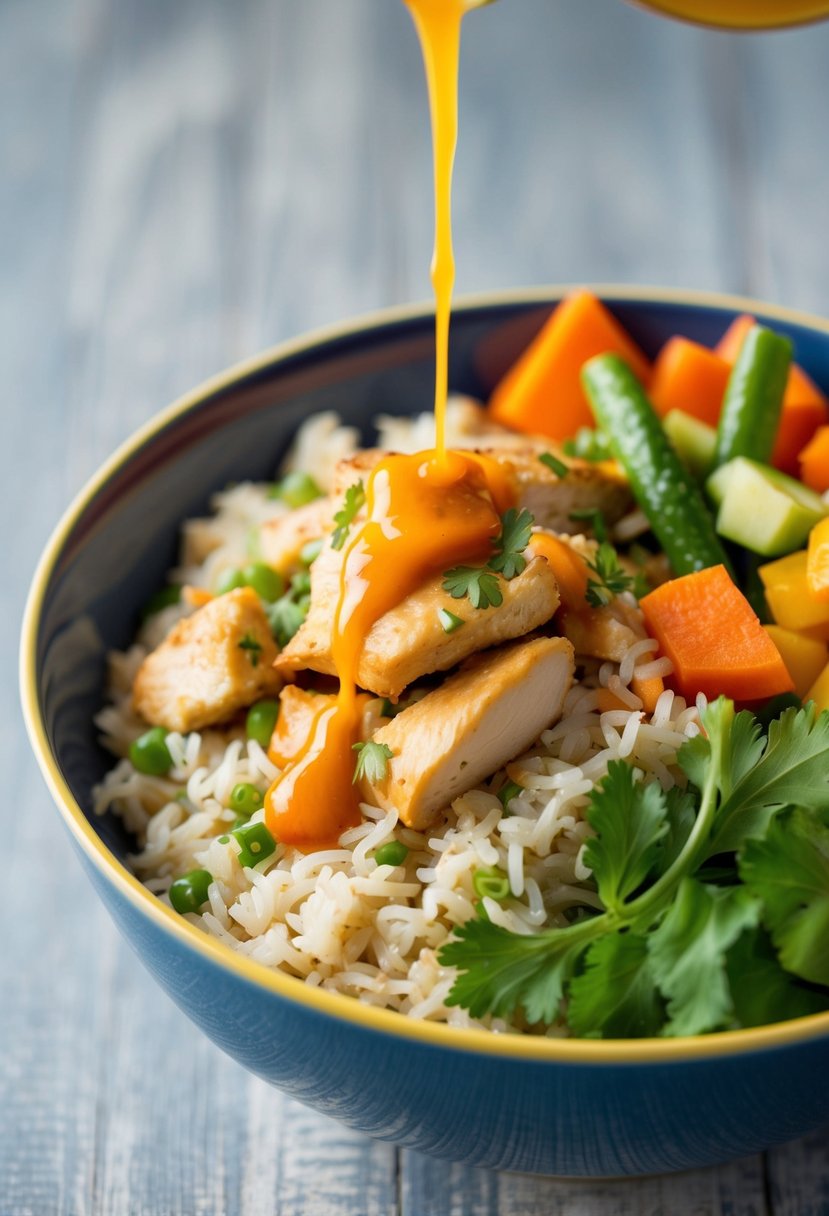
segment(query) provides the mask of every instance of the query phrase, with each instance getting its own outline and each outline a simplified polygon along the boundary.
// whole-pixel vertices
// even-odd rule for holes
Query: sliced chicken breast
[[[374,741],[387,746],[392,752],[383,781],[371,783],[364,780],[361,789],[366,801],[386,809],[394,807],[405,824],[419,831],[429,827],[443,808],[527,749],[561,714],[564,699],[572,681],[574,665],[573,648],[566,639],[541,637],[498,648],[473,658],[463,669],[375,733]]]
[[[277,518],[268,520],[261,525],[259,537],[261,560],[284,574],[297,564],[300,552],[305,544],[320,538],[327,538],[333,529],[333,516],[338,507],[333,498],[320,498]]]
[[[533,558],[519,576],[501,583],[503,599],[501,606],[475,610],[467,599],[454,600],[442,589],[440,576],[430,581],[378,620],[365,638],[357,674],[358,685],[382,697],[396,698],[411,683],[427,673],[448,670],[475,652],[525,634],[547,622],[559,606],[558,584],[545,558]],[[311,602],[307,618],[277,659],[277,667],[285,674],[307,668],[326,674],[336,674],[331,652],[332,626],[338,599],[342,554],[326,546],[311,568]],[[447,634],[438,616],[444,607],[464,621],[462,626]]]
[[[251,588],[241,588],[218,597],[179,622],[160,645],[148,655],[139,669],[134,682],[133,698],[136,711],[149,723],[184,732],[221,722],[265,695],[274,693],[281,687],[282,679],[273,666],[278,651],[257,594]]]

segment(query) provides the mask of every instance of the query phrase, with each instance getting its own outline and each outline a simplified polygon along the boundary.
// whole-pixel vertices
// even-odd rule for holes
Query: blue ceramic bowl
[[[41,768],[90,878],[120,929],[173,1000],[229,1055],[291,1095],[372,1136],[475,1165],[560,1175],[616,1176],[691,1168],[742,1155],[797,1136],[829,1119],[829,1061],[829,1013],[761,1029],[689,1039],[624,1041],[560,1041],[462,1030],[405,1019],[272,972],[200,933],[151,895],[124,866],[130,843],[118,820],[92,818],[90,790],[111,762],[97,744],[92,718],[102,698],[106,651],[129,642],[141,606],[173,563],[181,521],[206,510],[210,494],[232,480],[269,477],[298,424],[312,412],[334,408],[371,438],[370,420],[378,411],[417,412],[432,401],[433,321],[428,311],[398,311],[286,345],[213,380],[165,411],[119,450],[73,503],[46,549],[30,595],[22,642],[22,692],[28,727]],[[829,323],[744,300],[637,289],[599,290],[624,325],[651,355],[676,332],[712,344],[737,312],[748,311],[794,338],[798,361],[829,390]],[[450,378],[452,389],[483,397],[532,337],[561,291],[524,292],[460,305],[454,313]]]

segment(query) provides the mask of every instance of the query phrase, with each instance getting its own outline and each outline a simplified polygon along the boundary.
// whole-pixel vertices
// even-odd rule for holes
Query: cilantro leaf
[[[354,784],[363,777],[370,783],[380,782],[386,778],[388,771],[388,762],[395,754],[387,744],[381,744],[374,741],[354,743],[353,750],[358,752],[353,779]]]
[[[460,971],[445,1004],[463,1006],[476,1018],[488,1013],[509,1018],[519,1006],[523,1008],[530,1022],[552,1022],[556,1017],[563,995],[565,984],[586,944],[584,931],[591,922],[565,929],[555,929],[532,935],[515,934],[486,920],[472,919],[456,930],[456,937],[438,951],[440,965],[457,967]]]
[[[726,953],[744,930],[756,926],[760,913],[760,902],[742,887],[721,888],[703,884],[692,878],[684,877],[677,891],[675,899],[661,923],[649,936],[648,949],[657,985],[668,1002],[668,1022],[663,1033],[670,1035],[695,1035],[727,1026],[734,1020],[734,1008],[726,971]]]
[[[307,608],[293,600],[289,594],[266,606],[266,612],[271,630],[280,649],[285,647],[297,632],[307,616]]]
[[[526,560],[522,553],[529,543],[534,522],[534,516],[526,509],[510,508],[502,517],[502,529],[500,534],[493,542],[495,551],[487,564],[490,569],[503,574],[505,579],[510,580],[523,572],[526,566]]]
[[[626,573],[621,566],[616,551],[608,541],[602,541],[599,545],[593,560],[587,562],[587,566],[596,577],[588,580],[585,598],[592,607],[607,606],[618,595],[634,586],[634,577]]]
[[[666,832],[663,838],[657,861],[656,873],[660,874],[665,873],[681,854],[688,840],[696,818],[697,800],[693,792],[675,786],[666,793]]]
[[[654,866],[662,840],[668,829],[666,820],[667,810],[665,794],[657,783],[645,784],[636,780],[633,769],[624,761],[610,761],[607,774],[601,786],[592,793],[586,819],[598,834],[587,841],[584,852],[584,862],[593,872],[603,904],[611,911],[620,911],[625,901],[643,882]]]
[[[334,514],[334,521],[337,526],[332,536],[331,545],[333,549],[340,550],[346,541],[351,525],[365,502],[365,491],[363,481],[359,480],[345,491],[343,507]]]
[[[736,1016],[740,1025],[746,1027],[760,1026],[820,1012],[829,1008],[829,993],[820,992],[802,985],[780,966],[767,935],[761,928],[742,933],[728,952],[726,968]]]
[[[763,922],[769,930],[783,967],[799,977],[818,984],[829,985],[829,830],[814,811],[798,808],[774,820],[770,825],[764,839],[746,841],[738,863],[740,876],[748,890],[763,903]]]
[[[237,644],[238,648],[247,652],[251,666],[255,668],[258,666],[263,646],[251,633],[245,633]]]
[[[504,601],[497,575],[485,567],[471,567],[462,565],[445,572],[442,588],[456,600],[467,596],[474,607],[483,609],[493,606],[497,607]]]
[[[748,726],[732,731],[731,746],[725,749],[718,776],[720,787],[726,790],[715,817],[708,855],[736,851],[747,838],[763,836],[773,816],[783,807],[793,805],[829,812],[829,711],[816,716],[812,705],[799,710],[789,709],[770,725],[767,741],[756,738],[750,743]],[[736,719],[752,719],[744,711]]]
[[[632,933],[614,933],[598,940],[589,947],[584,959],[585,968],[570,984],[567,1011],[568,1024],[574,1033],[586,1037],[641,1037],[658,1035],[665,1018],[664,1003],[656,987],[646,939]]]

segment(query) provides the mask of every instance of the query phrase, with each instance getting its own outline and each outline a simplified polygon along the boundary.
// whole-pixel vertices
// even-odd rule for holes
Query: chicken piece
[[[184,732],[223,721],[264,695],[277,692],[283,681],[272,665],[278,652],[257,594],[251,588],[241,588],[216,598],[177,624],[162,643],[148,655],[137,672],[133,688],[134,709],[149,723]]]
[[[647,636],[638,613],[621,601],[617,600],[611,605],[592,608],[586,605],[584,609],[577,612],[562,610],[557,620],[565,637],[572,643],[577,655],[616,662],[621,662],[630,647]]]
[[[531,746],[543,731],[559,717],[574,671],[573,647],[565,639],[540,637],[502,647],[475,657],[463,669],[375,733],[374,742],[385,745],[392,751],[383,780],[370,783],[364,778],[360,790],[367,801],[386,809],[395,808],[404,824],[417,830],[428,829],[439,813],[455,799]]]
[[[328,535],[333,529],[333,514],[338,509],[333,498],[323,497],[278,517],[264,522],[260,527],[260,546],[261,560],[285,575],[297,564],[300,552],[305,544]]]
[[[544,558],[533,558],[519,576],[501,584],[503,603],[486,609],[474,609],[468,599],[454,600],[442,589],[442,576],[432,579],[375,622],[365,638],[357,672],[358,685],[380,696],[395,699],[411,682],[428,673],[447,670],[479,650],[528,633],[550,619],[559,606],[558,582]],[[326,546],[311,568],[311,605],[305,621],[277,659],[277,667],[285,673],[307,668],[326,674],[336,674],[331,649],[333,620],[338,599],[342,554]],[[438,615],[441,608],[448,608],[465,623],[449,634],[444,630]]]
[[[390,453],[377,447],[369,449],[360,449],[351,456],[340,460],[335,467],[332,482],[331,496],[337,505],[335,509],[339,508],[347,490],[361,479],[364,485],[377,464]]]

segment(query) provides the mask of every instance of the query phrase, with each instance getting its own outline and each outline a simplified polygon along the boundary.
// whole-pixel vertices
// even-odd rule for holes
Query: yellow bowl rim
[[[45,592],[54,567],[79,517],[118,469],[164,427],[233,382],[270,365],[334,340],[393,323],[430,317],[433,306],[423,303],[383,309],[347,322],[327,326],[275,346],[212,377],[162,410],[130,436],[85,484],[64,513],[48,541],[36,569],[24,611],[20,652],[20,689],[25,722],[33,751],[56,805],[76,843],[124,899],[158,927],[217,966],[288,1001],[359,1027],[444,1049],[547,1063],[609,1065],[668,1063],[777,1048],[829,1034],[829,1012],[758,1028],[676,1038],[593,1040],[541,1037],[458,1027],[410,1019],[395,1012],[363,1004],[355,998],[306,985],[301,979],[280,973],[243,956],[197,928],[161,902],[105,846],[70,791],[48,743],[36,686],[36,645]],[[545,305],[582,286],[610,302],[626,300],[719,309],[754,314],[819,331],[829,338],[829,323],[809,314],[739,296],[699,291],[610,284],[570,284],[524,288],[464,296],[454,306],[454,313],[513,303]]]

